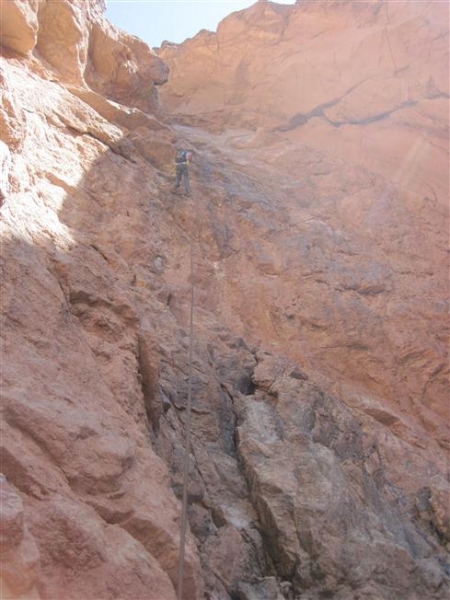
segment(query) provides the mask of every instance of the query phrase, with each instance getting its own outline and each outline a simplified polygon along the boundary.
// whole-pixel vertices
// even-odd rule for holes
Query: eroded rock
[[[1,505],[0,524],[0,540],[1,556],[0,560],[2,587],[2,593],[6,599],[13,598],[26,593],[35,598],[40,597],[34,588],[37,581],[37,573],[39,566],[40,556],[34,539],[31,535],[24,520],[24,508],[20,494],[10,485],[4,475],[0,473],[0,501]]]
[[[307,382],[292,380],[288,383],[279,381],[274,386],[278,394],[275,401],[264,394],[237,399],[239,421],[238,430],[239,439],[238,450],[242,458],[254,505],[258,513],[264,538],[279,575],[293,583],[295,594],[301,594],[301,590],[314,588],[318,594],[327,594],[336,597],[349,597],[364,588],[368,579],[374,582],[381,597],[396,589],[399,595],[427,594],[442,599],[448,591],[448,582],[444,567],[445,555],[432,538],[424,539],[424,528],[411,523],[406,497],[394,489],[380,461],[376,473],[367,470],[367,443],[376,444],[375,439],[368,440],[359,422],[335,399],[327,398]],[[422,565],[417,572],[413,565],[419,556]]]
[[[192,386],[192,434],[187,495],[189,523],[184,585],[188,599],[255,600],[404,597],[444,599],[448,594],[448,406],[447,239],[443,140],[447,132],[443,6],[434,3],[358,4],[307,2],[288,7],[263,2],[224,21],[216,34],[203,33],[181,47],[163,49],[174,75],[167,89],[165,124],[149,113],[159,109],[154,87],[167,79],[167,67],[142,43],[103,22],[101,2],[78,2],[10,3],[19,34],[17,48],[8,47],[2,60],[1,138],[10,154],[8,199],[1,208],[2,328],[2,464],[12,504],[3,524],[10,543],[5,562],[5,596],[91,600],[109,597],[171,599],[175,598],[189,380],[189,322],[191,283],[195,284]],[[192,199],[171,194],[174,144],[193,148]],[[223,87],[216,86],[219,39]],[[423,46],[432,48],[434,61],[420,59]],[[411,39],[419,39],[412,52],[404,52]],[[67,32],[67,45],[54,28]]]
[[[37,42],[38,22],[37,16],[38,0],[27,0],[23,2],[12,1],[3,3],[1,15],[1,30],[0,37],[2,46],[10,49],[20,54],[26,55],[33,50]]]
[[[5,476],[0,473],[0,492],[2,511],[0,522],[0,543],[2,551],[6,551],[16,546],[21,542],[23,535],[23,504],[20,497],[8,484]]]
[[[164,44],[159,54],[170,67],[172,77],[161,93],[164,106],[180,123],[197,125],[216,131],[230,127],[251,129],[282,129],[288,138],[353,162],[393,179],[400,180],[411,188],[426,194],[420,177],[428,177],[442,201],[448,192],[448,179],[444,174],[447,157],[442,138],[435,128],[437,120],[446,119],[449,89],[448,66],[448,5],[428,1],[412,6],[409,2],[359,4],[357,9],[349,2],[334,3],[306,1],[287,6],[269,2],[257,2],[249,9],[233,13],[220,24],[216,33],[202,32],[182,45]],[[397,125],[407,113],[409,123],[415,123],[414,131],[406,131]],[[432,64],[425,66],[422,58],[429,51],[433,56]],[[434,109],[427,119],[423,108],[429,105],[432,97]],[[410,47],[409,39],[415,39],[414,49]]]

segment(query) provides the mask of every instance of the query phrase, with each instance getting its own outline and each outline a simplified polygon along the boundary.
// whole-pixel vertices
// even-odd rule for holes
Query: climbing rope
[[[193,250],[193,243],[190,239],[190,267],[191,287],[190,310],[189,339],[188,370],[188,394],[186,412],[186,422],[185,427],[186,431],[185,444],[185,451],[182,504],[181,524],[177,589],[177,600],[183,600],[183,587],[186,537],[187,521],[187,495],[189,468],[189,462],[191,431],[192,382],[192,365],[193,343],[193,336],[194,328],[193,324],[194,308],[194,290],[195,292],[194,279]]]

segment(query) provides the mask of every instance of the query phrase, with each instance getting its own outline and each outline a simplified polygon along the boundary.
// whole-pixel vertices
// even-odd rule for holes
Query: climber
[[[183,149],[178,149],[177,154],[175,159],[176,167],[176,181],[174,186],[174,190],[178,189],[182,179],[184,179],[184,183],[186,194],[191,197],[191,192],[190,188],[188,166],[191,161],[193,157],[192,151]]]

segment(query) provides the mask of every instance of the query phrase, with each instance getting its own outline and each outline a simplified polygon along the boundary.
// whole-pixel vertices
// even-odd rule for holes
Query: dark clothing
[[[189,179],[188,166],[187,162],[176,163],[176,177],[175,188],[176,190],[179,186],[183,178],[184,182],[185,190],[187,194],[191,194],[190,184]]]

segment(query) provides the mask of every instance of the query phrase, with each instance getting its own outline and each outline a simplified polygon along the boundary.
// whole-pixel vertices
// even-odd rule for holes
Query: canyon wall
[[[308,0],[297,3],[294,7],[270,2],[257,2],[250,9],[235,13],[223,20],[216,33],[202,32],[182,45],[164,44],[160,54],[171,70],[170,83],[161,90],[162,103],[180,123],[200,125],[216,131],[229,127],[261,128],[285,132],[287,139],[363,167],[424,195],[436,194],[444,203],[448,194],[447,158],[448,154],[447,137],[449,80],[448,67],[448,3],[426,2],[353,2]]]
[[[448,4],[428,2],[298,2],[294,7],[261,2],[222,21],[216,34],[204,31],[182,45],[164,44],[157,54],[136,38],[117,30],[104,19],[101,0],[15,0],[2,4],[0,137],[1,179],[1,498],[2,594],[5,599],[40,600],[175,599],[176,593],[188,381],[190,293],[194,283],[193,403],[188,494],[189,523],[184,586],[186,600],[445,599],[450,589],[448,314]],[[192,197],[173,194],[173,157],[176,146],[193,148]]]

